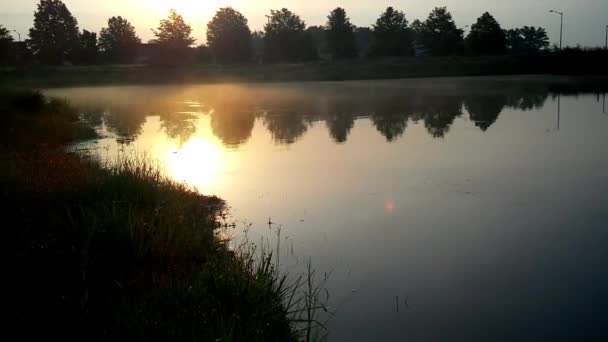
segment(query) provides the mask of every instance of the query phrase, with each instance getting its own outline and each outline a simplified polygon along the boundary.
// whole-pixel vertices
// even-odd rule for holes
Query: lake
[[[95,87],[46,90],[46,94],[66,98],[79,108],[84,118],[97,126],[102,138],[76,147],[94,150],[109,162],[119,155],[143,155],[156,161],[170,178],[185,182],[203,193],[216,195],[228,201],[237,239],[248,228],[252,242],[265,236],[272,246],[279,239],[283,267],[296,273],[309,258],[321,279],[327,274],[331,318],[328,324],[330,341],[482,339],[486,340],[561,339],[607,336],[608,316],[608,112],[605,102],[606,94],[573,85],[556,86],[545,80],[503,78],[489,79],[378,81],[327,83],[248,84]]]

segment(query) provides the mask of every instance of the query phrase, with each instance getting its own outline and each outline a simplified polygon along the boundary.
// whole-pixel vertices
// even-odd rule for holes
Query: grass
[[[76,111],[63,101],[48,100],[35,92],[5,92],[1,104],[5,122],[0,159],[2,191],[3,240],[0,246],[7,265],[4,270],[5,290],[4,307],[9,317],[7,326],[22,339],[45,338],[100,340],[164,341],[169,340],[200,341],[286,341],[309,340],[314,322],[313,312],[324,307],[309,294],[318,290],[309,271],[306,292],[301,277],[292,282],[276,268],[272,254],[244,244],[232,252],[220,234],[219,217],[226,207],[220,198],[204,196],[163,176],[154,165],[144,160],[122,159],[111,165],[101,165],[98,161],[65,152],[62,145],[78,136],[73,132],[83,124],[77,120]]]
[[[172,67],[162,66],[132,65],[62,66],[58,67],[42,66],[22,68],[8,68],[0,69],[0,84],[33,87],[73,86],[78,85],[137,84],[235,82],[321,81],[387,79],[425,77],[448,77],[498,75],[543,74],[578,75],[608,75],[608,70],[605,62],[606,53],[602,51],[595,52],[579,53],[564,51],[563,53],[545,54],[534,56],[473,56],[388,58],[380,59],[350,60],[333,62],[319,61],[306,63],[278,64],[212,65],[207,64]]]
[[[64,100],[58,99],[47,99],[39,91],[5,89],[0,89],[0,149],[14,149],[28,150],[41,148],[56,148],[72,141],[84,139],[90,139],[96,136],[95,130],[79,119],[77,111]]]

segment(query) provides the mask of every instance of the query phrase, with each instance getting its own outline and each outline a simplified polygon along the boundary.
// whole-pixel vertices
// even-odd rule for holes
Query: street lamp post
[[[607,51],[608,49],[608,25],[606,25],[606,41],[605,45],[606,43],[605,47]]]
[[[557,11],[553,10],[548,11],[551,13],[559,14],[561,18],[560,31],[560,50],[562,50],[562,46],[563,30],[563,19],[564,13],[562,12]]]

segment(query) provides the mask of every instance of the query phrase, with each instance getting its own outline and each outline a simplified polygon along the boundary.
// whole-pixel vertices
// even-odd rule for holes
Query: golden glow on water
[[[177,181],[184,182],[195,187],[200,191],[203,192],[217,182],[225,166],[225,158],[222,147],[218,144],[200,137],[194,137],[180,147],[175,144],[166,153],[163,159],[169,176]]]

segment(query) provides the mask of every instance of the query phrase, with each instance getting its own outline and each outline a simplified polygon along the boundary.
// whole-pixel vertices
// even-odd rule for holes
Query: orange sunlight
[[[225,160],[222,147],[215,143],[200,137],[195,137],[183,145],[181,148],[174,144],[165,156],[167,171],[170,177],[178,181],[186,183],[196,188],[203,193],[211,186],[217,182],[225,165]]]

